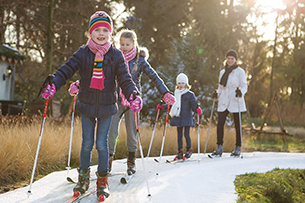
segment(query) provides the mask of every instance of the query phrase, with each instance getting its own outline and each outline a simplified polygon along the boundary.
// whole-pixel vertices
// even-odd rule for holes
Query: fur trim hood
[[[144,58],[146,61],[149,57],[149,53],[147,48],[145,47],[140,47],[139,50],[139,56]]]

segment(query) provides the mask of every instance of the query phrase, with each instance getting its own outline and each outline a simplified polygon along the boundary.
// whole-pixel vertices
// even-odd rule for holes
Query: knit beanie
[[[179,82],[182,83],[189,85],[188,83],[188,79],[187,75],[183,74],[185,73],[181,73],[177,76],[176,81],[177,85]]]
[[[228,56],[233,56],[237,61],[237,52],[234,50],[232,49],[228,51],[226,55],[226,59]]]
[[[106,12],[102,11],[97,11],[90,17],[89,28],[89,34],[91,34],[93,30],[100,26],[105,27],[112,33],[112,20],[111,18]]]

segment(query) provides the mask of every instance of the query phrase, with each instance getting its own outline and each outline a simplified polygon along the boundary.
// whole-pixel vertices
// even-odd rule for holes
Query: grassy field
[[[0,186],[11,184],[15,184],[16,182],[25,181],[27,185],[30,179],[38,143],[42,120],[40,116],[32,117],[3,117],[0,121],[0,158],[1,162],[0,167]],[[36,178],[41,177],[53,171],[60,170],[64,170],[67,165],[71,126],[71,120],[68,118],[60,122],[55,121],[47,117],[42,138],[36,173]],[[298,131],[294,128],[295,132],[291,132],[297,136],[291,137],[287,137],[287,141],[285,144],[279,135],[257,135],[245,130],[243,140],[244,146],[243,150],[246,152],[257,151],[276,151],[299,152],[304,152],[305,136],[303,127]],[[75,118],[73,134],[71,165],[73,167],[79,167],[79,157],[81,146],[81,123],[79,118]],[[163,155],[172,155],[177,153],[177,135],[176,128],[168,126],[166,135]],[[123,121],[121,124],[115,159],[126,158],[127,154],[125,125]],[[139,128],[143,148],[145,157],[147,153],[152,134],[153,127],[146,123],[142,123]],[[159,123],[156,129],[151,152],[150,156],[159,156],[161,147],[164,126]],[[230,152],[234,149],[235,143],[235,128],[226,126],[224,140],[224,152]],[[214,124],[211,128],[207,149],[207,153],[216,150],[216,128]],[[203,153],[207,137],[207,126],[200,126],[200,145],[201,153]],[[197,128],[191,128],[191,135],[193,151],[195,154],[198,149],[197,142]],[[92,158],[92,164],[96,164],[97,156],[96,150],[94,148]],[[140,158],[140,152],[136,155]]]

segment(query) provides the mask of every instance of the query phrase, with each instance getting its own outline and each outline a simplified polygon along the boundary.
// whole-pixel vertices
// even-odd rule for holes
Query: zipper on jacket
[[[96,92],[97,100],[96,98],[97,103],[96,101],[95,114],[96,119],[98,117],[99,103],[99,91],[97,88]]]

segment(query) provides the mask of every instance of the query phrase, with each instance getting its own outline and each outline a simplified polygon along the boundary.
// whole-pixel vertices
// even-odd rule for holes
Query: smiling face
[[[130,38],[121,37],[120,40],[120,48],[123,53],[124,54],[125,54],[131,51],[134,47],[134,43],[132,39]]]
[[[235,64],[236,62],[236,61],[235,57],[231,56],[228,56],[226,59],[226,64],[227,62],[228,66],[231,66]]]
[[[95,43],[99,45],[103,45],[110,41],[111,37],[111,33],[108,28],[104,27],[99,27],[95,28],[92,32],[91,35],[90,35],[92,39]]]

